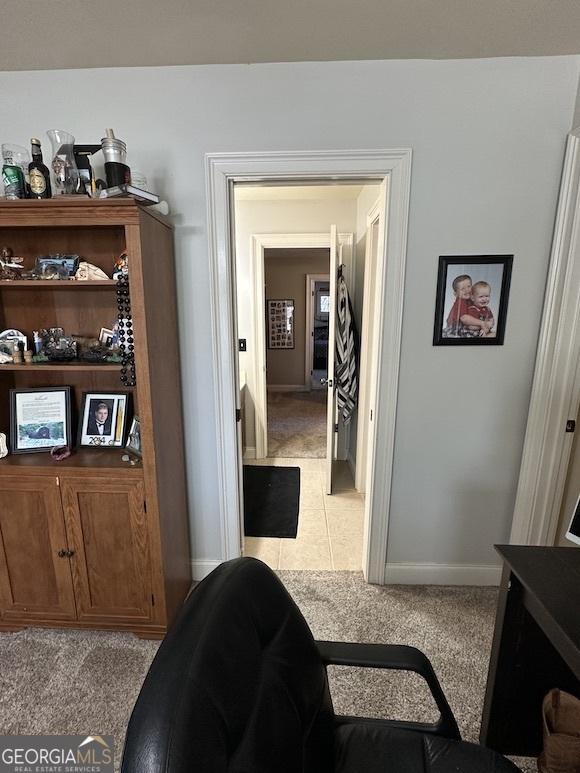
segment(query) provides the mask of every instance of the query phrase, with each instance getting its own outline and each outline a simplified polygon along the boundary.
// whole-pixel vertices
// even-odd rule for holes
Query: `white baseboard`
[[[243,456],[243,460],[252,459],[256,459],[256,448],[254,447],[246,447],[244,450]]]
[[[310,391],[309,387],[305,384],[289,385],[273,385],[267,384],[267,392],[303,392]]]
[[[192,576],[192,581],[200,581],[203,579],[223,561],[219,560],[212,560],[195,559],[191,560]]]
[[[385,573],[385,584],[436,585],[462,585],[485,586],[499,586],[502,572],[501,566],[489,565],[446,564],[424,563],[415,564],[409,563],[387,563]]]

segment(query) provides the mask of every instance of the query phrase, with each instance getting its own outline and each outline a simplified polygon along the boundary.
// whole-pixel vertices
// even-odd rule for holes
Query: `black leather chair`
[[[315,642],[304,618],[276,575],[264,563],[248,557],[221,564],[192,592],[153,661],[133,711],[127,732],[121,773],[341,773],[513,773],[518,770],[511,762],[489,750],[460,740],[459,729],[427,657],[410,646]],[[334,716],[326,672],[328,664],[411,670],[425,677],[441,714],[438,723],[431,725]]]

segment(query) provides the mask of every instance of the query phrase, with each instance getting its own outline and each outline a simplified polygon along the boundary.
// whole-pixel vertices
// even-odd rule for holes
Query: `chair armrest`
[[[457,723],[429,660],[425,654],[411,646],[387,644],[367,644],[325,641],[316,642],[324,666],[333,665],[411,671],[417,673],[425,679],[440,713],[439,721],[431,725],[420,724],[422,729],[456,740],[462,740]]]

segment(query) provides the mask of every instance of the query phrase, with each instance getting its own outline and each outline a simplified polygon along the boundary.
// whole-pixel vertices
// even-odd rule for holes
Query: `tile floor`
[[[246,460],[244,464],[262,464],[280,466],[299,466],[301,470],[300,506],[297,539],[291,539],[246,537],[244,544],[244,554],[258,558],[274,569],[301,570],[340,570],[361,571],[362,564],[363,516],[363,497],[355,490],[350,470],[346,462],[336,462],[333,477],[333,495],[329,496],[325,494],[325,459],[268,458],[261,460]]]

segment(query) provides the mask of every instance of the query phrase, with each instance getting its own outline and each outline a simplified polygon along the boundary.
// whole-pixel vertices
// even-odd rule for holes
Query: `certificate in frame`
[[[10,404],[11,450],[13,454],[24,453],[49,452],[55,446],[71,446],[72,431],[71,426],[71,388],[67,386],[51,387],[10,390]]]

